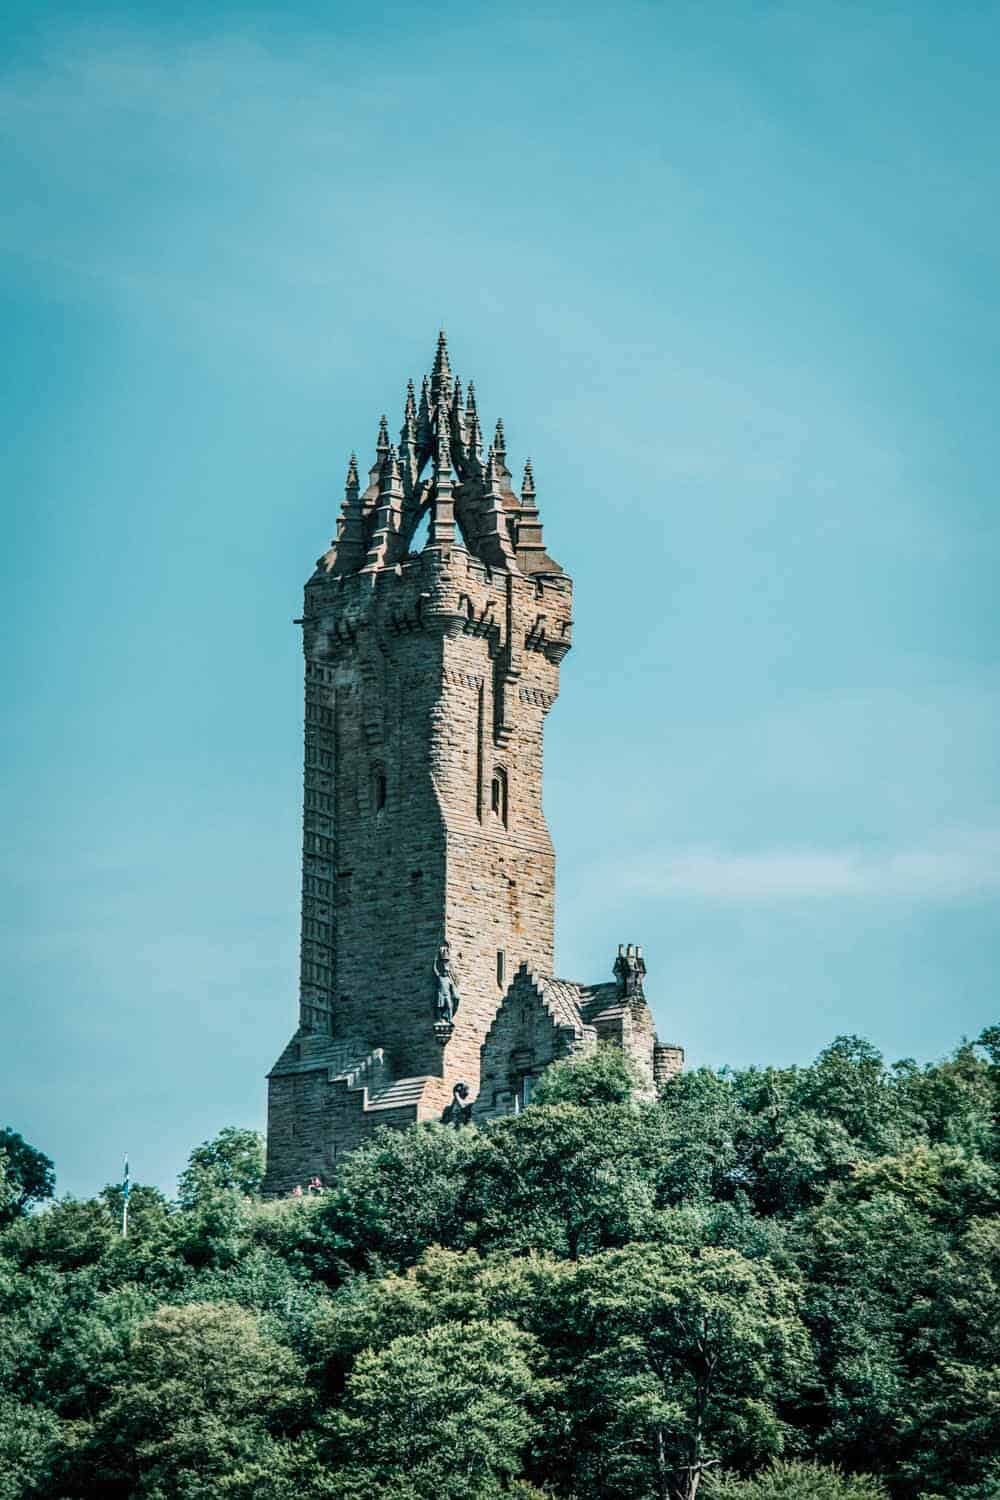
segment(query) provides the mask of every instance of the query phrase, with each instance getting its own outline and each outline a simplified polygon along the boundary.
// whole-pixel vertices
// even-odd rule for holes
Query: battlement
[[[417,630],[440,630],[452,637],[462,633],[485,637],[497,650],[508,627],[519,634],[520,649],[538,652],[558,666],[572,645],[572,582],[565,573],[528,575],[492,568],[458,545],[446,552],[436,549],[410,555],[391,567],[312,578],[306,586],[305,611],[302,621],[305,656],[338,656],[353,647],[360,631],[371,628],[393,636]]]

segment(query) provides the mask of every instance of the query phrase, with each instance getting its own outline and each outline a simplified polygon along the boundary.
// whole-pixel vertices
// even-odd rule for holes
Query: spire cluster
[[[461,545],[492,569],[531,574],[562,572],[546,553],[529,460],[520,499],[512,487],[503,422],[499,419],[486,457],[474,383],[469,381],[463,395],[462,381],[452,372],[446,338],[441,330],[430,374],[423,377],[418,401],[413,380],[408,381],[398,446],[391,443],[387,418],[381,417],[367,486],[362,490],[356,456],[351,455],[336,538],[320,563],[321,570],[336,575],[396,566],[408,557],[414,535],[423,517],[429,516],[427,548],[445,550]]]

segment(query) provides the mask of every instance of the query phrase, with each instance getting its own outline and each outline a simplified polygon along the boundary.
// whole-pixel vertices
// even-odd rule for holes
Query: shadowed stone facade
[[[495,1114],[524,1101],[516,1082],[571,1047],[557,1026],[545,1051],[546,980],[553,967],[555,856],[542,808],[543,729],[571,640],[572,581],[545,551],[530,462],[518,496],[513,490],[501,422],[485,459],[473,385],[464,398],[442,337],[419,399],[410,384],[398,446],[391,445],[384,417],[365,487],[352,456],[337,536],[306,585],[302,620],[305,663],[305,729],[300,1012],[298,1029],[269,1075],[267,1192],[284,1192],[314,1175],[329,1176],[338,1158],[380,1125],[441,1118],[461,1080],[477,1112]],[[586,1009],[605,986],[577,987],[582,1047],[607,1034],[638,1052],[653,1087],[652,1018],[614,1021]],[[541,1007],[530,1063],[517,1075],[521,1031],[507,1023],[525,1004],[526,984]],[[481,1069],[489,1078],[490,1103],[479,1105]],[[428,539],[420,552],[410,549],[426,517]]]
[[[588,985],[538,975],[525,964],[518,971],[485,1038],[482,1049],[479,1091],[473,1109],[473,1120],[479,1121],[518,1111],[529,1104],[533,1083],[552,1061],[587,1051],[603,1041],[618,1046],[631,1057],[643,1092],[650,1096],[683,1067],[683,1048],[661,1044],[656,1037],[652,1015],[641,988],[629,990],[625,977],[608,983]],[[615,967],[631,960],[642,964],[641,949],[621,947]]]

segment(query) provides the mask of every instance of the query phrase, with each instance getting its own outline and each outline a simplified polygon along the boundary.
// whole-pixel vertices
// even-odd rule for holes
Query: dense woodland
[[[173,1203],[152,1187],[132,1187],[128,1238],[120,1236],[121,1187],[109,1187],[95,1200],[52,1199],[52,1163],[11,1129],[0,1135],[0,1500],[250,1500],[360,1500],[383,1494],[395,1500],[618,1500],[994,1500],[1000,1493],[1000,1026],[938,1065],[886,1064],[866,1042],[840,1038],[808,1068],[691,1072],[669,1083],[657,1103],[638,1101],[621,1055],[609,1050],[550,1069],[526,1112],[483,1128],[430,1126],[380,1135],[349,1158],[321,1196],[262,1203],[260,1138],[233,1128],[193,1152]]]

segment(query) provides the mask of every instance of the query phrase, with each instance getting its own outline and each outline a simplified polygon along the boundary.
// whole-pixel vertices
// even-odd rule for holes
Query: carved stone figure
[[[468,1102],[470,1090],[466,1082],[460,1081],[454,1085],[452,1101],[445,1109],[442,1114],[442,1122],[457,1127],[471,1122],[472,1104]]]
[[[450,953],[450,945],[445,941],[440,947],[435,959],[434,968],[436,979],[435,1021],[452,1025],[460,1003],[460,996],[455,978],[451,968]]]

